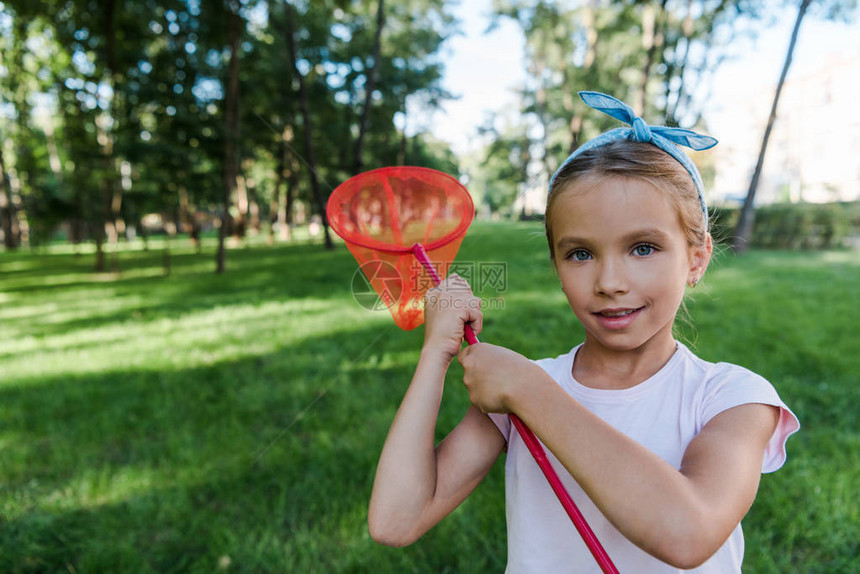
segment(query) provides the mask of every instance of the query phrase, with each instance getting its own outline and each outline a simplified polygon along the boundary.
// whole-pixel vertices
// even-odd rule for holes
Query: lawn
[[[200,255],[182,241],[173,242],[169,274],[165,274],[160,244],[146,252],[136,245],[118,254],[120,273],[92,274],[92,256],[57,247],[39,254],[0,253],[0,572],[321,572],[503,572],[506,552],[502,460],[470,499],[414,546],[396,550],[377,546],[366,533],[366,505],[380,446],[418,357],[423,331],[400,332],[386,312],[364,310],[349,293],[356,265],[342,244],[332,253],[309,241],[277,246],[254,245],[229,251],[226,275],[214,276],[214,244],[206,243]],[[860,363],[860,251],[831,252],[754,252],[740,258],[722,253],[687,303],[690,318],[678,335],[705,359],[739,363],[770,379],[804,426],[789,442],[787,466],[763,479],[756,503],[744,522],[747,544],[745,572],[860,572],[860,430],[857,423]],[[488,303],[483,338],[535,358],[563,353],[583,337],[549,266],[540,225],[474,223],[460,250],[460,263],[505,264],[505,281],[477,289]],[[456,364],[449,373],[438,431],[440,438],[457,422],[468,405]]]

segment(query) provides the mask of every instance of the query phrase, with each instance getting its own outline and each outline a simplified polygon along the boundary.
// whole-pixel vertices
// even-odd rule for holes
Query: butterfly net
[[[362,173],[348,180],[335,189],[328,201],[327,216],[332,229],[342,238],[357,261],[367,281],[379,299],[379,303],[390,310],[397,325],[404,329],[413,329],[423,323],[424,293],[435,284],[429,274],[412,254],[414,244],[421,244],[440,275],[444,277],[474,216],[474,206],[467,190],[453,177],[433,169],[412,167],[388,167]]]

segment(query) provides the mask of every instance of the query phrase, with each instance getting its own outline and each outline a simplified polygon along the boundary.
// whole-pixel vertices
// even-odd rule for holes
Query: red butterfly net
[[[414,167],[386,167],[362,173],[349,179],[334,190],[327,204],[327,217],[334,231],[343,239],[381,301],[391,312],[398,326],[409,331],[423,323],[423,295],[435,284],[428,272],[413,256],[414,245],[420,244],[437,267],[445,267],[452,262],[474,215],[474,206],[468,191],[453,177],[433,169]]]

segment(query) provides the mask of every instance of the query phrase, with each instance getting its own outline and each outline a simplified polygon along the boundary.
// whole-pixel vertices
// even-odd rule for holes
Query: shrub
[[[774,249],[831,249],[845,246],[849,237],[860,236],[860,202],[843,202],[839,203],[819,204],[800,203],[796,204],[775,204],[757,208],[751,244],[755,247]],[[710,211],[712,234],[716,242],[729,243],[738,220],[740,208],[711,207]]]

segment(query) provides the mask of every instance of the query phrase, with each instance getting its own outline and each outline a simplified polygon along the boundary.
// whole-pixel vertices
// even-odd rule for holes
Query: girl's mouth
[[[609,329],[616,330],[623,329],[629,326],[635,319],[644,307],[632,309],[623,309],[619,308],[607,309],[597,312],[593,314],[597,319],[600,324]]]

